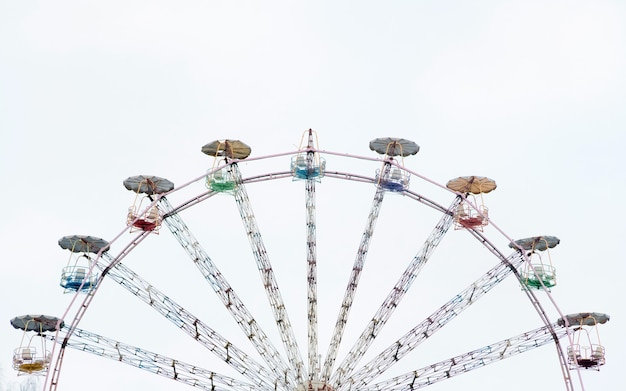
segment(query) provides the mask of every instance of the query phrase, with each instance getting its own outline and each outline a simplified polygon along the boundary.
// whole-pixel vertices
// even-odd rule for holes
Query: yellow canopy
[[[497,186],[494,180],[486,177],[474,176],[465,176],[450,180],[446,185],[450,189],[457,192],[478,194],[483,193],[487,193],[495,189]]]
[[[245,159],[250,155],[251,149],[248,145],[238,140],[215,140],[203,146],[201,150],[204,153],[210,156],[217,157],[217,156],[226,157],[233,159]]]

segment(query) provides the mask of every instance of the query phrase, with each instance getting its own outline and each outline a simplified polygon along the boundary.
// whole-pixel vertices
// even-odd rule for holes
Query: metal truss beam
[[[234,195],[252,250],[275,320],[279,330],[281,339],[288,356],[289,362],[295,373],[290,373],[290,377],[294,375],[297,380],[298,384],[303,383],[306,379],[308,375],[298,348],[294,333],[280,291],[259,230],[256,221],[245,187],[242,180],[241,173],[236,162],[227,167],[229,171],[237,184]]]
[[[422,342],[431,336],[459,314],[485,294],[521,265],[524,261],[523,253],[515,252],[505,260],[499,263],[467,288],[455,296],[438,310],[424,320],[386,349],[355,373],[350,375],[344,383],[333,383],[336,389],[349,389],[354,386],[359,390],[361,386],[371,383],[373,379],[381,374],[411,351]]]
[[[316,220],[315,185],[315,179],[310,178],[306,180],[306,218],[307,250],[307,303],[308,325],[308,363],[309,381],[318,380],[319,376],[320,365],[318,361],[318,327],[317,286]],[[312,165],[312,153],[307,154],[307,164]]]
[[[335,362],[348,318],[349,312],[351,308],[369,247],[370,242],[373,235],[375,224],[378,218],[385,192],[385,189],[380,184],[376,187],[376,191],[361,240],[354,263],[335,326],[322,372],[321,380],[327,382],[330,378],[332,369]],[[381,171],[380,175],[383,177],[388,173],[390,166],[388,162]]]
[[[124,363],[141,369],[200,389],[214,391],[253,391],[258,390],[259,385],[247,383],[174,359],[117,341],[77,328],[73,332],[71,338],[64,342],[65,336],[69,329],[64,326],[58,340],[53,335],[44,335],[48,339],[59,343],[64,343],[68,347]]]
[[[160,205],[164,210],[166,217],[163,221],[177,240],[193,261],[240,327],[277,378],[282,379],[281,383],[289,383],[293,388],[293,376],[282,360],[279,353],[241,300],[186,225],[178,213],[173,213],[173,208],[167,199],[164,197],[160,199]]]
[[[104,255],[109,260],[109,264],[104,265],[102,269],[102,276],[107,274],[111,267],[117,264],[146,238],[150,232],[143,231],[132,240],[122,251],[117,257],[113,258],[103,249],[98,252],[95,259],[101,263]],[[54,391],[57,389],[65,352],[64,345],[62,343],[59,352],[54,361],[52,369],[48,371],[46,375],[44,388],[48,388],[50,391]],[[70,325],[65,337],[66,341],[70,337],[73,331],[78,325],[82,319],[95,295],[100,286],[100,282],[98,282],[94,289],[90,290],[79,307]],[[75,300],[79,293],[75,293]],[[72,305],[71,303],[67,311],[69,311]],[[54,348],[52,353],[54,355]]]
[[[251,359],[247,354],[227,340],[152,285],[144,280],[136,273],[122,263],[118,263],[108,270],[107,276],[112,279],[158,312],[209,350],[227,364],[250,380],[254,384],[260,387],[273,387],[277,384],[284,388],[286,387],[282,379]],[[95,265],[101,270],[105,265],[99,262]],[[103,254],[103,258],[108,259],[107,254]]]
[[[567,329],[554,323],[550,326],[545,326],[492,344],[440,362],[424,367],[394,378],[368,386],[359,387],[359,391],[388,391],[415,390],[482,367],[544,345],[555,342],[555,338],[561,339],[567,335]],[[555,330],[555,335],[552,330]]]
[[[413,259],[401,276],[360,336],[358,340],[334,373],[331,383],[336,384],[341,384],[346,375],[352,371],[366,352],[382,329],[410,287],[412,283],[430,257],[449,229],[453,222],[453,216],[452,211],[454,211],[463,198],[457,197],[437,224],[423,245],[420,251]]]

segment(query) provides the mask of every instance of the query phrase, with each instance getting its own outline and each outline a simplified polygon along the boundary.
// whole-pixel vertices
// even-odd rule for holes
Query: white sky
[[[201,175],[213,162],[199,151],[201,146],[216,139],[241,139],[252,147],[254,157],[297,149],[303,130],[316,129],[323,150],[373,156],[366,145],[375,137],[404,137],[421,145],[419,155],[405,159],[407,168],[442,184],[459,175],[480,175],[495,178],[499,189],[485,197],[494,223],[513,239],[547,234],[559,237],[562,243],[550,253],[560,278],[552,293],[563,313],[594,311],[610,314],[611,321],[599,329],[608,364],[599,372],[582,373],[586,390],[611,389],[624,382],[619,372],[626,363],[621,285],[625,269],[620,258],[624,229],[621,197],[626,190],[623,147],[626,137],[626,5],[619,1],[447,1],[345,2],[107,1],[0,1],[0,169],[5,209],[0,224],[0,242],[4,250],[0,280],[0,317],[6,326],[0,337],[0,391],[13,389],[21,382],[11,368],[11,354],[23,336],[7,322],[15,316],[34,312],[60,316],[71,300],[57,284],[69,253],[56,245],[60,237],[79,233],[111,239],[124,229],[126,209],[134,200],[121,181],[135,174],[159,175],[181,185]],[[327,307],[320,310],[320,339],[329,337],[375,189],[326,180],[319,184],[320,288]],[[353,313],[343,350],[350,346],[439,218],[424,218],[424,208],[390,194],[385,199]],[[283,180],[248,190],[272,261],[298,337],[305,342],[304,243],[286,239],[288,233],[300,233],[304,223],[304,185]],[[414,369],[542,325],[515,283],[508,280],[432,338],[405,368]],[[110,281],[99,293],[79,327],[212,369],[213,361],[185,336]],[[193,209],[183,217],[255,315],[274,334],[257,274],[245,241],[236,242],[243,231],[233,200],[223,195]],[[166,229],[130,255],[126,263],[194,313],[205,311],[208,323],[235,340],[242,336]],[[413,285],[417,295],[388,327],[391,342],[492,266],[496,260],[454,230]],[[553,346],[547,346],[432,386],[431,390],[564,388]],[[59,388],[68,391],[88,384],[91,390],[187,389],[159,376],[69,349]],[[329,157],[329,168],[371,174],[377,167],[364,162],[353,165]],[[452,198],[414,178],[411,188],[448,206]],[[425,233],[412,244],[406,234],[416,226]],[[407,260],[399,264],[385,262],[392,250]],[[491,226],[485,232],[506,247],[505,239]],[[258,167],[250,163],[240,165],[244,176]],[[287,170],[288,159],[267,170]],[[174,205],[187,199],[171,197]]]

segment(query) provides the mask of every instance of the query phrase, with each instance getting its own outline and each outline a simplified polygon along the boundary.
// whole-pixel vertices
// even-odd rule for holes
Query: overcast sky
[[[367,144],[376,137],[402,137],[418,143],[421,152],[404,160],[407,169],[441,184],[462,174],[493,177],[499,188],[485,196],[493,223],[484,233],[505,249],[508,239],[552,234],[562,241],[550,254],[559,277],[552,294],[559,310],[540,294],[549,314],[594,311],[610,314],[611,321],[599,329],[608,360],[602,371],[581,374],[586,390],[611,389],[624,382],[619,372],[626,361],[622,300],[624,219],[626,115],[626,5],[620,1],[406,1],[384,2],[276,1],[254,2],[198,1],[0,1],[0,169],[4,210],[0,225],[0,242],[4,250],[0,278],[0,319],[6,326],[0,334],[0,391],[15,389],[22,381],[11,368],[12,350],[21,344],[22,334],[7,323],[14,316],[32,313],[62,316],[71,300],[57,284],[70,254],[56,244],[61,236],[79,234],[112,239],[125,229],[125,214],[135,197],[121,185],[126,177],[143,174],[163,176],[179,186],[201,176],[214,162],[199,149],[213,139],[241,139],[252,147],[252,157],[297,150],[302,133],[311,127],[318,133],[320,149],[376,157]],[[324,354],[369,211],[375,188],[325,178],[317,187],[320,251],[320,315],[320,352]],[[440,217],[396,194],[385,198],[360,288],[342,352],[346,352]],[[304,183],[284,180],[250,186],[249,193],[261,229],[305,357],[306,337],[306,298],[304,236],[291,242],[286,233],[304,233]],[[541,321],[514,281],[507,281],[456,319],[404,366],[408,371],[540,326]],[[212,369],[214,364],[204,350],[113,282],[106,281],[79,327]],[[182,216],[258,318],[274,333],[258,274],[243,234],[234,199],[222,195],[190,209]],[[451,230],[415,285],[416,295],[388,326],[390,335],[378,348],[386,347],[446,301],[498,262],[461,231]],[[148,239],[124,262],[167,292],[186,308],[207,312],[205,321],[235,340],[243,337],[167,229]],[[565,389],[554,347],[547,346],[431,386],[432,390],[482,389],[487,390]],[[167,379],[86,353],[68,351],[59,389],[70,390],[87,385],[93,390],[189,389]],[[365,161],[352,162],[328,156],[328,169],[372,175],[379,166]],[[448,206],[453,196],[414,175],[411,189]],[[289,156],[283,162],[239,164],[244,174],[288,170]],[[200,181],[182,195],[171,195],[175,205],[204,190]],[[386,253],[392,250],[405,257],[396,265]],[[132,236],[124,233],[114,250],[120,251]],[[414,228],[425,234],[413,239]]]

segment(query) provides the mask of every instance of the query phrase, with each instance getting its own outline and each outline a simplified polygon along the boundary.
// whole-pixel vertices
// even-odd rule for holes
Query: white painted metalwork
[[[142,175],[124,183],[129,190],[145,193],[149,210],[154,210],[204,278],[253,348],[239,346],[149,282],[122,262],[149,234],[151,230],[143,230],[124,244],[122,237],[128,237],[129,226],[110,242],[91,236],[68,236],[59,244],[72,252],[85,252],[89,260],[85,275],[94,275],[99,270],[99,278],[78,301],[78,292],[60,322],[41,336],[57,342],[58,352],[53,351],[46,383],[48,390],[56,390],[66,347],[113,359],[197,388],[209,390],[261,391],[397,391],[421,388],[549,343],[555,343],[566,389],[575,390],[569,369],[577,369],[558,340],[571,334],[573,320],[584,319],[581,315],[563,316],[554,305],[561,318],[555,323],[536,294],[551,294],[545,288],[516,290],[515,294],[526,295],[543,325],[539,328],[388,379],[383,378],[392,368],[478,300],[511,275],[522,283],[524,266],[529,264],[528,240],[514,241],[502,234],[514,252],[506,257],[502,249],[487,238],[481,227],[466,226],[455,235],[468,235],[485,248],[496,264],[470,285],[456,294],[431,314],[411,325],[411,329],[378,353],[370,350],[413,284],[426,264],[435,262],[435,253],[458,217],[458,206],[468,202],[464,191],[449,189],[409,169],[394,158],[416,154],[420,147],[411,141],[395,138],[377,138],[369,147],[384,157],[367,157],[320,150],[311,130],[305,133],[306,144],[296,151],[250,158],[251,148],[239,140],[218,140],[204,146],[203,152],[221,160],[197,179],[176,188],[167,180],[161,181],[168,185],[157,191],[140,187]],[[334,325],[330,325],[329,346],[320,346],[320,317],[317,201],[318,191],[333,181],[364,184],[366,201],[372,199],[369,210],[362,211],[367,217],[355,254]],[[373,314],[351,346],[342,346],[347,336],[347,326],[374,237],[387,191],[439,216],[438,221],[424,240],[417,237],[410,244],[420,245],[382,302],[371,304]],[[294,262],[306,262],[302,283],[306,285],[306,324],[306,352],[302,352],[287,307],[274,267],[255,214],[251,187],[269,180],[304,185],[304,257],[293,256]],[[212,361],[201,367],[121,342],[78,328],[103,280],[113,280],[211,353]],[[270,330],[265,331],[244,302],[242,292],[236,292],[183,219],[181,213],[212,198],[216,193],[231,199],[238,213],[260,279],[283,350],[276,349]],[[226,191],[210,187],[175,206],[171,202],[182,189],[190,189],[198,182],[204,182],[217,172],[226,174],[234,184]],[[604,364],[604,347],[576,356],[576,344],[569,344],[576,363],[585,358]],[[282,168],[244,175],[248,168],[262,162],[280,162]],[[370,172],[360,172],[341,166],[339,159],[371,163]],[[423,188],[426,183],[437,188],[446,196],[427,197]],[[218,362],[236,375],[218,373],[209,368]],[[117,256],[111,255],[110,248],[121,243],[122,249]],[[393,186],[383,179],[407,178]],[[490,221],[489,229],[500,230]],[[435,198],[445,198],[445,206]],[[414,179],[408,189],[408,176]],[[406,223],[401,215],[396,221]],[[226,243],[230,238],[217,238]]]

